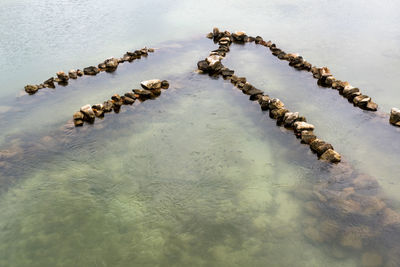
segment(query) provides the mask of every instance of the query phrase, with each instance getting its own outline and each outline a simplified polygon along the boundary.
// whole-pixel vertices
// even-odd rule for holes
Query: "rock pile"
[[[103,104],[98,104],[92,105],[88,104],[80,108],[81,109],[73,114],[73,119],[75,127],[82,126],[86,122],[91,124],[94,123],[96,117],[99,118],[103,118],[105,113],[110,113],[113,109],[115,113],[119,112],[122,105],[131,105],[137,100],[144,101],[149,99],[153,99],[161,95],[161,89],[169,89],[169,82],[165,80],[161,81],[161,80],[154,79],[150,80],[141,82],[141,86],[145,89],[133,89],[132,92],[128,92],[121,96],[117,94],[113,95],[110,100],[104,101]]]
[[[359,89],[350,85],[347,81],[342,81],[335,78],[327,67],[318,67],[312,66],[312,64],[304,60],[302,56],[292,53],[287,53],[285,52],[270,41],[266,42],[259,35],[255,39],[257,44],[259,44],[269,48],[272,54],[277,57],[281,60],[289,61],[289,65],[299,70],[304,70],[312,73],[314,78],[318,80],[317,84],[323,87],[329,87],[338,90],[339,94],[343,95],[349,102],[362,109],[372,111],[376,111],[378,107],[376,103],[372,101],[370,97],[366,95],[363,95]]]
[[[36,93],[39,89],[46,88],[55,88],[55,83],[57,83],[64,86],[68,85],[68,79],[76,79],[84,75],[94,76],[103,71],[109,72],[113,72],[117,69],[119,64],[125,62],[131,62],[134,60],[149,55],[147,54],[155,51],[151,48],[142,48],[144,49],[136,50],[133,52],[127,52],[120,58],[110,58],[101,63],[97,66],[91,66],[87,67],[82,70],[78,69],[77,70],[71,69],[67,75],[64,71],[60,71],[56,73],[56,77],[51,77],[45,81],[41,84],[37,85],[26,85],[24,88],[26,92],[31,95]]]
[[[245,77],[239,77],[234,74],[234,70],[224,67],[221,61],[230,50],[230,46],[232,42],[247,42],[254,41],[261,44],[266,43],[261,37],[252,38],[247,36],[244,32],[236,32],[232,34],[228,31],[220,32],[218,28],[214,28],[213,33],[209,33],[207,36],[219,44],[219,48],[212,51],[208,57],[198,62],[197,67],[202,73],[206,73],[213,76],[217,76],[221,75],[225,79],[229,79],[234,86],[241,90],[244,94],[249,95],[249,99],[253,101],[257,100],[260,105],[262,110],[266,111],[269,110],[269,116],[277,121],[277,124],[293,130],[296,136],[301,139],[304,144],[310,145],[311,150],[315,152],[320,159],[333,163],[337,163],[341,161],[341,156],[333,149],[332,145],[325,142],[317,138],[314,134],[314,126],[306,122],[306,118],[302,116],[297,112],[291,112],[287,109],[282,101],[277,98],[272,98],[267,95],[261,90],[249,83]]]

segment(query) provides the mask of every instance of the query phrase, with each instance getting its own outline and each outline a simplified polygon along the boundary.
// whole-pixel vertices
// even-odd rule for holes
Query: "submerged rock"
[[[151,79],[153,80],[142,81],[141,84],[142,88],[149,90],[158,89],[160,89],[162,85],[162,84],[161,80],[157,79]]]
[[[392,108],[391,111],[390,115],[390,119],[389,120],[392,125],[400,127],[400,109],[396,108]]]
[[[377,267],[382,266],[383,262],[382,256],[379,253],[372,251],[363,253],[361,259],[362,267]]]
[[[93,76],[98,74],[100,71],[97,67],[93,66],[91,66],[84,68],[84,70],[83,71],[85,75],[89,75]]]
[[[26,93],[31,94],[35,94],[39,89],[37,85],[26,85],[24,88],[26,92]]]

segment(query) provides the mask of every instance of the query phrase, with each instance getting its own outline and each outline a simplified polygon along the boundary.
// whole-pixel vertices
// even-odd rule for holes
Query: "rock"
[[[376,179],[368,175],[364,174],[360,174],[354,179],[352,183],[353,185],[356,190],[365,190],[369,191],[373,189],[375,189],[379,187],[379,185]]]
[[[206,37],[210,39],[212,39],[214,35],[213,36],[213,32],[212,34],[211,32],[207,34]]]
[[[400,109],[396,108],[392,108],[391,110],[389,122],[393,125],[398,126],[400,127]]]
[[[234,41],[241,42],[245,42],[245,41],[247,38],[247,36],[245,32],[243,31],[238,31],[234,33],[233,32],[232,36],[234,40]]]
[[[227,68],[223,68],[221,71],[221,73],[223,76],[224,77],[230,77],[234,74],[234,70],[231,70]]]
[[[128,104],[130,105],[134,103],[135,101],[136,100],[127,96],[123,96],[123,102],[124,104]]]
[[[390,208],[385,208],[383,212],[382,221],[383,226],[388,226],[395,225],[400,226],[400,214]]]
[[[141,99],[142,100],[148,99],[152,97],[152,95],[151,91],[147,90],[137,89],[133,89],[133,91],[137,97]]]
[[[316,137],[313,133],[312,131],[304,130],[305,131],[301,131],[301,141],[306,144],[309,144],[316,139]]]
[[[103,63],[98,64],[98,68],[100,71],[104,71],[106,69],[106,65],[103,61]]]
[[[263,95],[258,101],[262,110],[268,110],[269,106],[270,97],[267,95]]]
[[[342,236],[340,240],[340,243],[343,247],[355,249],[362,249],[363,243],[361,238],[360,235],[354,232],[345,232]]]
[[[320,159],[326,161],[333,163],[337,163],[341,161],[341,155],[332,149],[328,149],[321,155]]]
[[[353,196],[353,199],[361,204],[361,211],[358,213],[365,216],[375,216],[381,213],[382,210],[386,207],[386,203],[380,198],[375,196],[370,196],[357,194]]]
[[[347,98],[353,94],[361,91],[357,88],[350,86],[346,86],[343,90],[342,92],[343,96]]]
[[[69,78],[73,79],[77,79],[78,75],[77,76],[77,71],[73,69],[71,70],[70,70],[68,74],[69,76]]]
[[[155,79],[151,79],[153,80],[142,81],[141,84],[142,88],[146,89],[147,90],[160,89],[162,84],[161,80]]]
[[[328,241],[327,240],[331,241],[335,239],[336,239],[337,236],[340,230],[340,227],[336,221],[330,219],[326,219],[320,223],[319,228],[320,233],[324,239],[324,240]]]
[[[89,104],[82,107],[81,106],[80,113],[81,111],[84,115],[84,116],[83,120],[89,122],[89,123],[93,123],[95,119],[95,114],[90,105]]]
[[[216,27],[214,27],[213,30],[213,36],[214,38],[218,37],[219,33],[220,33],[218,28]]]
[[[285,114],[290,111],[284,108],[280,108],[278,109],[274,109],[270,110],[269,116],[272,118],[277,120],[279,124],[280,123],[281,123],[283,119]]]
[[[52,76],[51,78],[50,78],[45,81],[44,82],[44,86],[47,88],[55,88],[54,79]]]
[[[206,60],[202,60],[197,63],[198,69],[206,73],[209,72],[210,68],[210,67],[207,61]]]
[[[261,36],[257,36],[255,39],[255,43],[258,44],[262,41],[263,41],[263,38]]]
[[[306,212],[315,217],[320,217],[322,214],[321,210],[317,202],[313,201],[308,201],[304,203],[304,208]]]
[[[112,100],[107,100],[109,101],[105,101],[103,104],[103,111],[106,112],[111,112],[113,107],[113,103]]]
[[[383,262],[382,257],[379,253],[371,251],[369,252],[364,252],[361,258],[362,267],[377,267],[382,266]]]
[[[377,111],[378,107],[378,105],[372,101],[369,101],[365,107],[363,107],[363,109],[371,111]]]
[[[125,93],[124,96],[128,97],[135,100],[136,98],[135,94],[132,92],[127,92],[129,93]]]
[[[103,104],[96,104],[92,105],[92,107],[93,111],[94,109],[98,110],[102,110],[103,108]]]
[[[306,227],[303,233],[304,233],[305,236],[310,240],[317,243],[322,243],[326,240],[325,239],[318,230],[314,227],[308,226],[310,227]]]
[[[100,71],[97,67],[93,66],[88,67],[84,68],[83,72],[84,72],[85,75],[89,75],[93,76],[98,74]]]
[[[117,68],[119,64],[118,60],[114,58],[109,58],[104,61],[106,71],[109,72],[115,71]]]
[[[313,131],[315,127],[314,126],[314,125],[307,123],[303,121],[295,121],[293,125],[296,132],[309,131]]]
[[[120,95],[118,94],[114,94],[111,98],[112,100],[116,102],[120,102],[122,100]]]
[[[371,98],[365,95],[358,95],[360,96],[356,96],[353,100],[353,103],[358,106],[364,105],[368,104],[366,103],[371,100]]]
[[[83,71],[79,69],[77,71],[77,76],[81,77],[82,76],[84,75]]]
[[[323,154],[329,149],[333,150],[333,149],[332,145],[325,142],[319,139],[316,139],[310,143],[310,147],[312,151],[316,152],[318,156],[321,156]],[[333,155],[337,156],[337,155],[333,153]],[[329,155],[325,156],[328,157],[328,156]],[[331,152],[330,154],[332,154]]]
[[[339,90],[340,91],[344,90],[345,87],[351,85],[346,81],[335,80],[332,84],[332,88],[335,89]]]
[[[83,120],[84,116],[84,114],[80,111],[78,111],[73,114],[73,119],[76,120]]]
[[[99,118],[105,117],[104,116],[104,110],[102,109],[93,109],[92,107],[94,114],[95,112],[95,116]]]
[[[169,82],[167,80],[163,80],[161,83],[161,88],[164,89],[168,89],[169,87]]]
[[[76,128],[77,127],[83,126],[84,123],[82,119],[76,119],[78,120],[74,120],[74,124]]]
[[[58,78],[61,82],[65,82],[69,80],[69,76],[63,71],[60,71],[56,73],[56,74]]]
[[[39,90],[38,86],[34,85],[26,85],[24,88],[26,92],[27,93],[31,95],[36,93]]]
[[[298,119],[299,115],[299,113],[297,112],[287,112],[284,117],[283,120],[284,126],[287,127],[292,127],[293,123]]]
[[[284,103],[280,101],[280,100],[276,98],[271,98],[273,99],[270,99],[268,108],[271,110],[276,109],[282,108],[284,107]]]

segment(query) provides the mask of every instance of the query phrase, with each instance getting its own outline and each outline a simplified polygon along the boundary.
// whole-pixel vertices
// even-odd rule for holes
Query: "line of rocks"
[[[115,71],[120,63],[131,62],[136,59],[139,59],[143,56],[147,56],[149,53],[154,52],[154,48],[146,48],[146,47],[139,50],[136,50],[132,52],[127,52],[120,58],[109,58],[104,61],[97,66],[91,66],[87,67],[82,70],[78,69],[77,70],[73,69],[66,73],[64,71],[60,71],[56,73],[56,77],[51,77],[42,83],[38,85],[26,85],[24,88],[26,92],[30,95],[34,94],[39,90],[43,88],[55,88],[55,83],[64,86],[68,85],[69,79],[76,79],[84,75],[94,76],[103,71],[110,72]]]
[[[239,32],[231,33],[227,31],[221,32],[215,27],[212,34],[211,32],[207,37],[211,37],[219,44],[219,48],[212,51],[208,57],[198,62],[197,67],[202,72],[214,76],[221,76],[226,79],[229,79],[234,86],[241,90],[244,94],[249,95],[251,101],[257,100],[263,111],[269,110],[269,116],[277,121],[277,124],[293,130],[296,136],[301,139],[301,142],[310,146],[311,150],[317,154],[319,159],[333,163],[337,163],[341,161],[341,155],[335,151],[332,145],[316,137],[313,132],[315,127],[311,124],[306,122],[305,116],[300,116],[298,112],[291,112],[287,109],[282,101],[277,98],[271,98],[262,91],[256,88],[247,81],[245,77],[239,77],[234,74],[234,70],[224,67],[221,61],[230,50],[229,48],[232,42],[246,42],[252,39],[243,32]],[[257,36],[254,40],[259,40]]]
[[[88,104],[80,108],[80,111],[75,112],[73,115],[73,119],[75,127],[82,126],[86,122],[91,124],[94,123],[96,117],[99,118],[103,118],[105,113],[113,111],[118,114],[122,105],[131,105],[137,100],[144,101],[149,99],[153,99],[161,95],[162,89],[169,89],[169,82],[165,80],[162,81],[157,79],[152,80],[142,81],[141,85],[143,89],[132,89],[132,92],[128,92],[121,96],[118,94],[114,94],[111,99],[103,102],[103,104],[98,104],[92,105]]]

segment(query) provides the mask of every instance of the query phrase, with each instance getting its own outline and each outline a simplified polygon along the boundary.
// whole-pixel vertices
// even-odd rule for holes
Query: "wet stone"
[[[113,102],[110,100],[106,101],[103,103],[103,111],[106,112],[111,112],[113,107]]]
[[[324,141],[323,141],[319,139],[316,139],[310,143],[310,146],[311,150],[315,152],[320,156],[326,151],[329,149],[333,149],[332,145],[329,144]]]
[[[333,163],[337,163],[341,161],[341,155],[332,149],[328,149],[321,155],[320,159],[326,161]]]
[[[303,121],[296,121],[293,125],[295,130],[298,132],[307,131],[313,131],[315,127],[314,126],[314,125],[307,123]]]
[[[283,119],[284,126],[287,127],[292,127],[293,123],[298,119],[299,115],[299,113],[297,112],[289,112],[287,113],[286,113]]]
[[[285,114],[290,111],[284,108],[280,108],[278,109],[274,109],[270,110],[269,116],[274,119],[275,119],[280,123],[281,123],[283,119]]]
[[[100,71],[97,67],[93,66],[91,66],[84,68],[84,70],[83,71],[85,75],[89,75],[93,76],[98,74]]]
[[[82,76],[84,75],[83,71],[79,69],[77,71],[77,76],[81,77]]]
[[[70,70],[68,74],[69,76],[69,78],[73,79],[77,79],[78,75],[77,76],[77,71],[73,69],[71,70]]]
[[[60,71],[56,73],[57,77],[61,82],[65,82],[69,80],[69,76],[63,71]]]
[[[136,99],[136,97],[134,93],[132,92],[128,92],[123,95],[132,99]]]
[[[258,101],[262,110],[268,110],[269,106],[270,97],[267,95],[262,95],[264,96],[260,97]]]
[[[160,89],[162,84],[161,80],[157,79],[153,79],[151,80],[143,81],[140,83],[142,87],[143,88],[147,90]]]
[[[133,89],[133,91],[137,96],[138,94],[138,98],[142,99],[140,100],[148,99],[152,97],[152,95],[151,91],[143,89]]]
[[[44,82],[44,86],[47,88],[55,88],[54,79],[54,77],[52,77],[50,78],[45,81]]]
[[[161,88],[164,89],[168,89],[169,87],[170,86],[168,81],[167,80],[163,80],[161,83]]]
[[[26,85],[24,89],[25,89],[26,93],[30,94],[34,94],[39,90],[38,86],[34,85]]]
[[[117,68],[119,64],[118,60],[114,58],[109,58],[104,61],[106,71],[109,72],[115,71]]]
[[[84,116],[83,120],[89,122],[89,123],[93,123],[95,119],[95,114],[90,105],[86,105],[82,107],[81,106],[80,113],[81,111],[84,115]]]
[[[270,110],[282,108],[284,107],[283,101],[282,103],[279,99],[275,98],[272,98],[269,102],[269,106],[268,106]]]
[[[400,127],[400,109],[396,108],[392,108],[391,110],[390,117],[389,121],[392,125]]]
[[[313,133],[313,131],[312,131],[305,130],[301,132],[301,141],[306,144],[309,144],[316,139],[316,137]]]
[[[126,104],[130,105],[134,103],[135,101],[136,100],[127,96],[123,96],[123,103]]]

